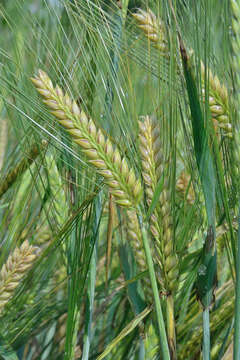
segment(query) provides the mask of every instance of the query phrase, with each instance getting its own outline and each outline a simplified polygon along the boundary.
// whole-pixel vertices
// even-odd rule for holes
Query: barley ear
[[[17,178],[23,174],[33,162],[37,157],[40,153],[40,152],[47,144],[47,143],[44,139],[40,145],[39,147],[37,144],[34,144],[26,156],[19,161],[14,168],[9,171],[3,180],[0,184],[0,197],[5,193],[6,193],[9,188],[13,185]]]
[[[13,295],[15,290],[32,265],[37,256],[35,251],[39,249],[30,245],[26,239],[20,247],[15,249],[9,256],[6,263],[3,266],[0,272],[0,313],[4,307],[9,301]]]
[[[167,39],[166,31],[164,23],[159,19],[158,20],[156,16],[149,8],[147,12],[139,8],[138,12],[134,13],[133,17],[137,20],[139,28],[144,32],[146,37],[150,40],[157,49],[161,51],[162,55],[167,58],[169,58],[169,47]]]
[[[228,94],[225,85],[221,83],[216,75],[214,77],[210,70],[208,74],[209,78],[209,96],[208,101],[212,118],[213,124],[216,131],[218,135],[221,129],[221,134],[227,137],[232,138],[232,126],[230,121],[229,112],[229,107]],[[205,90],[204,86],[205,86],[204,82],[205,76],[205,67],[203,63],[201,63],[202,92],[203,98],[204,103],[205,101]]]
[[[165,171],[165,178],[163,188],[159,198],[159,202],[151,216],[150,223],[150,227],[153,238],[156,251],[156,255],[155,259],[158,263],[160,267],[164,284],[164,291],[171,292],[176,289],[178,282],[178,261],[174,252],[173,239],[173,226],[170,206],[171,202],[169,187],[169,182],[166,171],[168,167],[168,163],[164,159],[162,152],[162,147],[160,141],[160,129],[156,119],[152,118],[149,116],[145,116],[142,121],[139,122],[139,141],[143,173],[143,177],[146,189],[147,199],[148,206],[151,204],[156,187],[162,175]]]
[[[142,189],[140,180],[136,176],[133,169],[130,168],[126,160],[121,154],[119,149],[112,144],[109,138],[105,138],[101,129],[97,129],[92,119],[89,119],[82,109],[81,110],[76,102],[71,100],[68,94],[64,95],[62,90],[58,85],[54,88],[52,82],[46,73],[39,69],[38,76],[31,79],[38,91],[45,100],[43,101],[61,125],[63,125],[76,143],[81,147],[83,152],[86,156],[90,164],[93,165],[100,175],[102,175],[117,203],[122,206],[129,207],[136,207],[142,197]]]

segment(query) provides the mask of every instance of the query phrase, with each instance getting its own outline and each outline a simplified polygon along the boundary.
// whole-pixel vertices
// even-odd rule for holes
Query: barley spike
[[[142,196],[142,189],[140,181],[136,176],[133,170],[129,168],[126,159],[122,157],[118,148],[113,146],[110,140],[105,138],[101,129],[97,129],[92,119],[88,119],[84,111],[80,109],[76,102],[71,100],[68,94],[64,95],[62,90],[58,85],[54,88],[52,82],[46,73],[39,69],[38,76],[31,79],[40,94],[45,98],[44,102],[55,116],[61,125],[65,127],[74,140],[82,149],[88,159],[88,162],[94,166],[100,174],[104,177],[105,181],[118,204],[127,207],[136,207]]]
[[[40,146],[34,144],[26,156],[20,160],[14,168],[9,171],[3,180],[0,184],[0,197],[5,193],[6,193],[9,188],[13,185],[17,178],[23,174],[33,162],[39,154],[42,148],[46,146],[47,142],[43,140]]]
[[[169,58],[169,49],[166,32],[165,26],[163,22],[159,18],[158,20],[156,16],[149,8],[147,12],[139,8],[138,12],[134,13],[133,16],[138,22],[138,25],[140,29],[144,32],[146,36],[153,44],[157,49],[161,51],[162,55],[167,58]]]
[[[13,295],[14,292],[20,282],[32,265],[37,255],[35,253],[38,248],[30,245],[26,239],[20,247],[15,249],[12,254],[10,254],[6,262],[3,266],[0,272],[0,313],[4,307],[9,301]]]
[[[217,135],[221,129],[222,130],[222,134],[227,137],[232,138],[232,127],[230,122],[229,113],[229,108],[228,95],[226,87],[222,84],[220,82],[217,76],[213,76],[212,72],[210,70],[208,74],[209,78],[209,105],[213,123]],[[205,72],[205,66],[201,61],[202,92],[204,103],[205,101],[205,90],[204,86]]]
[[[151,217],[150,228],[152,234],[155,241],[155,247],[157,255],[157,261],[160,267],[164,281],[164,286],[166,291],[169,292],[176,288],[178,275],[177,264],[177,259],[173,249],[172,229],[172,225],[170,203],[170,195],[168,189],[168,181],[166,175],[162,191],[160,195],[159,203],[156,207]],[[150,207],[158,182],[168,166],[167,162],[164,161],[160,142],[160,129],[157,121],[149,116],[144,116],[143,121],[139,121],[139,126],[140,130],[139,135],[140,149],[142,164],[144,182],[146,187],[147,202]]]

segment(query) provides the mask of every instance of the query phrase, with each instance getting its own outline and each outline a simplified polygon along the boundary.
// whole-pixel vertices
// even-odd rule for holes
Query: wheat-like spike
[[[105,179],[105,183],[109,186],[111,192],[119,205],[129,207],[135,207],[139,202],[142,196],[141,180],[137,179],[133,169],[129,167],[125,158],[121,156],[120,152],[117,147],[114,148],[109,138],[105,139],[101,129],[97,129],[92,119],[88,119],[84,111],[80,109],[76,102],[71,100],[67,93],[64,95],[62,89],[57,85],[55,89],[50,79],[46,73],[40,70],[38,76],[31,79],[40,94],[45,98],[44,103],[51,109],[51,113],[56,117],[60,124],[64,126],[75,141],[82,149],[89,161]]]
[[[228,95],[226,87],[220,82],[217,76],[213,76],[212,72],[210,70],[208,74],[209,80],[209,105],[215,130],[223,129],[223,135],[232,138],[232,128],[229,117],[229,108]],[[205,90],[204,86],[205,72],[205,66],[201,61],[201,70],[202,84],[203,86],[202,91],[203,99],[205,102]]]
[[[134,209],[131,209],[127,210],[127,235],[131,245],[134,251],[135,258],[139,272],[143,272],[147,270],[147,266],[144,249],[143,248],[143,243],[141,231],[138,220],[136,211]],[[144,276],[144,278],[142,279],[144,286],[145,297],[147,301],[152,301],[152,290],[150,282],[149,277]]]
[[[186,200],[190,205],[193,205],[195,201],[195,196],[193,187],[191,183],[190,182],[191,180],[190,175],[183,171],[182,171],[177,180],[176,185],[176,189]]]
[[[161,175],[163,159],[162,154],[159,150],[160,146],[159,142],[160,136],[159,128],[156,121],[152,119],[148,116],[142,117],[143,121],[139,121],[139,139],[140,145],[139,147],[141,156],[142,168],[142,174],[144,182],[146,189],[146,199],[149,207],[152,201],[154,192]],[[156,207],[151,217],[151,222],[150,227],[152,235],[156,242],[157,260],[161,268],[162,260],[162,249],[161,245],[160,236],[161,231],[159,221],[158,221],[160,216],[159,211],[159,207]]]
[[[149,8],[147,12],[139,8],[138,12],[134,13],[133,16],[138,22],[138,24],[139,28],[143,30],[147,38],[152,42],[155,47],[161,51],[163,56],[169,58],[169,47],[167,39],[166,31],[164,23],[159,18],[158,20],[156,16]]]
[[[15,290],[27,272],[31,267],[37,255],[36,255],[35,251],[39,249],[30,245],[26,239],[20,247],[15,249],[12,254],[10,254],[6,262],[3,266],[0,272],[0,313],[4,307],[9,301],[13,295]]]
[[[43,140],[40,146],[34,144],[27,155],[18,162],[14,168],[9,171],[3,180],[0,185],[0,197],[13,185],[17,178],[23,174],[33,162],[39,154],[42,148],[46,146],[47,142]]]
[[[225,322],[225,323],[230,319],[231,319],[234,313],[234,305],[235,301],[234,297],[231,297],[231,299],[227,301],[224,305],[224,306],[219,307],[211,316],[210,327],[212,332],[220,326]],[[203,329],[202,327],[199,327],[193,334],[190,340],[185,343],[179,355],[179,359],[185,360],[192,356],[198,352],[200,351],[201,343],[202,343]]]
[[[171,292],[176,288],[177,284],[178,271],[177,266],[177,258],[174,253],[173,244],[172,218],[170,205],[171,203],[170,194],[168,190],[169,186],[167,176],[165,176],[163,188],[159,198],[159,203],[156,207],[151,217],[150,229],[155,241],[155,246],[157,254],[157,260],[161,269],[164,282],[164,287],[167,292]],[[169,165],[164,161],[161,148],[160,139],[160,130],[157,121],[149,116],[144,116],[143,121],[139,121],[140,133],[139,131],[140,150],[142,161],[143,177],[146,188],[147,200],[149,206],[151,204],[156,187],[164,171]]]

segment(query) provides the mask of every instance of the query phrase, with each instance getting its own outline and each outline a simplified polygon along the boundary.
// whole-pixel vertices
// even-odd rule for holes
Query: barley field
[[[0,315],[0,360],[178,360],[240,360],[240,79],[240,0],[0,0]]]

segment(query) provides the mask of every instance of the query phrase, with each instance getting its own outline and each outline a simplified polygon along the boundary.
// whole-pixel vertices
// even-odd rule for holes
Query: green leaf
[[[204,308],[210,307],[212,301],[214,284],[216,277],[216,262],[215,239],[215,193],[216,177],[211,153],[208,145],[208,141],[198,95],[195,79],[194,79],[190,62],[183,44],[181,44],[181,52],[188,95],[191,112],[192,125],[194,145],[195,155],[200,177],[204,195],[208,222],[209,225],[208,234],[205,241],[205,245],[202,254],[202,261],[199,268],[197,283],[198,296]]]

